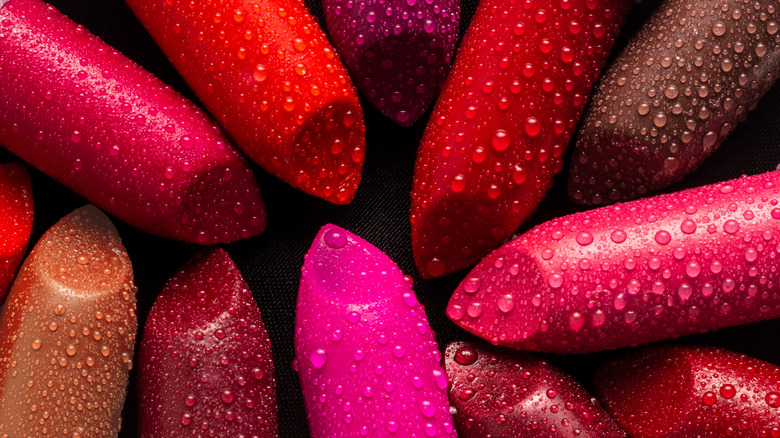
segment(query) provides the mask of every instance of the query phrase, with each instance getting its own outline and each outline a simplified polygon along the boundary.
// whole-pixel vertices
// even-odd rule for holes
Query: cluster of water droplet
[[[553,220],[537,227],[490,255],[468,275],[455,292],[448,307],[448,316],[461,326],[495,343],[554,352],[582,352],[614,348],[780,316],[776,262],[780,251],[778,189],[779,171],[585,212]]]
[[[409,281],[386,255],[358,237],[334,226],[325,226],[316,239],[303,267],[296,319],[296,359],[294,365],[299,374],[313,437],[389,436],[452,437],[455,433],[446,396],[447,378],[440,364],[441,357],[423,309],[417,300]]]
[[[453,56],[458,36],[460,12],[460,2],[456,0],[324,0],[326,23],[334,42],[360,89],[380,111],[399,124],[410,125],[420,117],[437,95],[439,84],[445,78]]]
[[[46,232],[27,259],[14,283],[0,317],[0,346],[0,431],[7,436],[77,437],[117,436],[132,359],[137,326],[135,289],[130,261],[112,224],[101,212],[90,206],[75,211]]]
[[[483,1],[476,13],[424,136],[416,167],[411,216],[417,264],[423,275],[433,277],[453,272],[471,265],[508,238],[538,203],[551,183],[553,174],[562,168],[562,156],[585,105],[592,86],[605,62],[630,3],[620,0],[562,0],[539,5],[528,2]]]
[[[344,204],[351,200],[359,182],[365,153],[365,130],[359,100],[346,71],[324,34],[303,4],[296,0],[260,0],[231,5],[215,2],[170,2],[163,0],[131,0],[127,2],[180,73],[218,121],[231,135],[241,149],[270,172],[294,186],[335,203]]]
[[[639,197],[670,184],[692,170],[711,153],[746,115],[780,75],[780,40],[777,5],[772,1],[710,0],[689,1],[675,0],[667,2],[654,14],[611,67],[601,82],[577,143],[570,178],[570,192],[573,199],[585,203],[600,204]]]
[[[450,400],[456,411],[454,417],[460,436],[464,438],[501,437],[521,437],[528,436],[552,438],[579,437],[621,438],[626,436],[586,391],[572,378],[553,367],[547,361],[528,355],[513,354],[462,342],[449,344],[445,353],[445,361],[450,382]]]
[[[779,418],[780,394],[777,383],[780,378],[780,367],[736,353],[714,348],[688,347],[651,348],[607,364],[597,374],[595,383],[606,409],[631,437],[646,438],[661,436],[738,437],[750,437],[775,438],[780,436]]]
[[[258,234],[265,226],[265,212],[251,169],[216,126],[196,107],[150,74],[40,0],[19,0],[4,6],[0,13],[0,82],[7,84],[0,99],[0,143],[9,150],[102,208],[134,226],[155,234],[195,243],[210,243],[234,241]]]
[[[200,254],[171,279],[155,302],[145,325],[143,341],[139,355],[141,437],[179,436],[230,437],[248,436],[270,438],[279,436],[277,430],[275,381],[270,342],[252,295],[234,263],[222,249],[212,249]]]

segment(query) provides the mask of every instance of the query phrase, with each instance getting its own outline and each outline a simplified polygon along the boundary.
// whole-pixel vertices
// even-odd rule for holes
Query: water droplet
[[[494,132],[491,143],[493,149],[500,152],[505,150],[509,147],[511,140],[509,134],[504,129],[499,129]]]
[[[614,230],[611,234],[610,239],[615,243],[621,243],[625,241],[627,237],[626,233],[622,230]]]
[[[465,401],[469,400],[469,399],[473,398],[476,393],[473,389],[469,388],[465,388],[463,389],[462,389],[458,396],[460,400]]]
[[[690,261],[686,266],[686,267],[685,271],[687,276],[691,278],[695,278],[699,275],[701,271],[701,267],[699,263],[695,261]]]
[[[538,120],[534,117],[528,117],[525,122],[524,126],[526,134],[532,137],[536,137],[540,133],[541,129],[541,125]]]
[[[514,166],[514,171],[512,177],[513,177],[513,181],[517,184],[521,184],[525,182],[527,178],[527,174],[526,170],[522,167],[518,165]],[[780,217],[780,209],[776,209],[778,210],[778,214]]]
[[[326,232],[324,236],[324,240],[326,244],[330,247],[334,249],[338,249],[342,248],[346,245],[347,241],[347,237],[345,233],[338,229],[331,229]]]
[[[268,76],[268,74],[267,70],[265,66],[261,64],[257,64],[255,68],[255,72],[254,70],[253,75],[254,80],[258,82],[262,82],[266,80]]]
[[[450,184],[451,189],[455,192],[458,193],[464,190],[466,185],[466,181],[465,177],[461,174],[458,174],[451,179]]]
[[[685,219],[681,224],[681,231],[686,234],[692,234],[696,231],[697,227],[696,223],[692,220],[688,219]]]
[[[464,280],[463,285],[464,291],[468,293],[474,293],[480,289],[481,281],[480,277],[471,277]]]
[[[692,294],[692,287],[686,283],[684,283],[678,287],[678,295],[681,300],[687,300]]]
[[[726,24],[721,21],[716,21],[713,25],[712,29],[712,33],[716,36],[723,36],[726,32]]]
[[[737,221],[733,220],[727,220],[724,224],[724,231],[729,234],[734,234],[739,231],[740,227],[739,223]]]
[[[667,121],[667,117],[664,113],[660,112],[655,114],[653,118],[653,123],[656,127],[660,128],[666,125]]]
[[[702,397],[702,401],[705,406],[711,406],[717,402],[717,397],[715,393],[711,391],[708,391],[704,393]]]
[[[560,288],[563,282],[563,277],[561,274],[557,273],[553,273],[549,275],[548,279],[548,283],[551,288],[556,289]]]
[[[310,356],[310,360],[315,369],[320,369],[326,364],[327,360],[327,354],[325,350],[321,349],[316,349]]]
[[[569,320],[569,325],[571,329],[575,331],[579,331],[583,327],[585,320],[584,316],[580,312],[575,312],[570,315]]]
[[[733,385],[727,384],[724,385],[720,387],[720,395],[725,398],[728,399],[733,398],[736,394],[736,389]]]
[[[454,358],[456,362],[462,365],[470,365],[476,362],[478,358],[478,355],[476,351],[470,347],[461,347],[456,353]]]
[[[582,246],[586,246],[592,243],[593,241],[593,236],[590,232],[584,231],[582,231],[577,234],[576,239],[577,243],[581,245]]]
[[[663,245],[667,245],[671,240],[671,234],[667,231],[663,230],[659,230],[655,235],[655,240],[658,244]]]
[[[515,305],[512,294],[506,294],[502,295],[498,298],[498,309],[504,313],[509,313],[514,309]]]
[[[780,395],[776,392],[770,392],[766,395],[765,400],[768,405],[773,408],[777,408],[780,407]]]
[[[436,412],[436,407],[433,403],[429,402],[431,401],[423,400],[420,405],[420,410],[423,415],[427,418],[433,418]]]
[[[477,318],[482,314],[483,310],[483,308],[482,303],[478,302],[474,302],[467,307],[467,312],[469,316],[473,318]]]

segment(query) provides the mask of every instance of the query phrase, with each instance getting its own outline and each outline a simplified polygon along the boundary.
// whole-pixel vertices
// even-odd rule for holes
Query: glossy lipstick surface
[[[484,256],[507,240],[535,208],[552,183],[553,175],[563,167],[562,156],[587,101],[591,89],[605,63],[630,5],[627,0],[579,0],[540,3],[485,0],[480,2],[427,127],[418,152],[412,194],[411,215],[413,251],[418,269],[424,278],[446,275],[474,265]]]
[[[757,103],[780,75],[780,40],[777,35],[780,16],[775,2],[764,0],[747,3],[735,0],[669,0],[662,4],[633,38],[603,77],[578,137],[569,177],[569,196],[578,203],[597,205],[638,198],[652,193],[680,179],[693,170],[716,149]]]
[[[665,346],[658,348],[648,348],[608,363],[597,372],[594,383],[605,407],[620,425],[634,438],[695,437],[709,438],[730,437],[748,438],[780,436],[777,411],[780,406],[780,391],[777,385],[780,380],[780,367],[737,353],[710,347],[695,347]]]
[[[30,177],[25,167],[12,163],[10,164],[0,164],[0,236],[3,236],[0,240],[0,303],[4,297],[14,278],[25,254],[32,229],[34,212]]]
[[[445,354],[445,363],[450,384],[449,395],[450,401],[455,410],[454,419],[460,438],[572,438],[576,437],[603,438],[625,438],[626,434],[619,428],[598,403],[578,382],[540,357],[527,353],[520,353],[470,342],[456,342],[448,345]]]
[[[115,229],[107,217],[93,206],[86,206],[76,210],[58,222],[44,234],[25,261],[9,293],[0,318],[0,433],[4,436],[73,437],[116,437],[120,427],[120,417],[131,367],[137,329],[135,288],[131,263]]]
[[[127,0],[128,4],[202,102],[248,156],[267,170],[294,187],[337,204],[346,204],[352,200],[359,183],[365,155],[365,126],[357,93],[344,67],[323,32],[300,0],[249,0],[198,2],[155,0]]]
[[[296,363],[313,438],[367,436],[456,437],[446,393],[447,378],[440,364],[441,356],[423,309],[409,283],[395,263],[377,248],[361,238],[333,225],[327,225],[320,230],[307,255],[303,268],[297,306],[295,335]]]
[[[190,102],[99,39],[40,0],[10,0],[0,11],[0,83],[4,84],[0,102],[0,145],[116,217],[147,232],[169,238],[200,244],[234,241],[256,235],[265,228],[265,210],[251,169],[213,122]]]
[[[459,285],[448,304],[447,315],[457,324],[469,331],[494,343],[516,348],[558,353],[581,353],[619,348],[773,318],[780,316],[780,281],[776,267],[780,249],[780,170],[763,174],[579,213],[549,221],[527,232],[486,257]]]
[[[278,437],[278,428],[275,383],[270,341],[264,327],[257,304],[233,261],[223,249],[213,248],[204,250],[180,270],[168,283],[155,302],[145,324],[139,355],[139,417],[141,437],[171,437],[188,436],[247,437],[270,438]]]
[[[387,117],[403,126],[414,124],[433,102],[439,91],[439,85],[446,78],[458,38],[460,18],[460,0],[417,1],[413,0],[361,0],[355,1],[323,0],[327,26],[335,45],[362,93]]]

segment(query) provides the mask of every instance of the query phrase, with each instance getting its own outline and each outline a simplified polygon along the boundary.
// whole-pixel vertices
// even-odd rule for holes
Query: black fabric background
[[[387,253],[408,274],[414,278],[417,295],[426,310],[441,347],[452,341],[474,338],[445,318],[445,307],[451,293],[464,276],[464,272],[442,279],[424,281],[417,275],[412,256],[408,215],[415,153],[427,120],[427,116],[410,128],[399,127],[382,116],[364,100],[363,105],[367,128],[367,151],[363,179],[354,202],[347,206],[335,206],[291,188],[255,166],[255,172],[267,206],[268,224],[266,231],[258,237],[226,246],[253,291],[272,341],[277,380],[280,432],[281,437],[307,437],[308,429],[296,373],[292,370],[295,305],[303,257],[319,228],[326,223],[333,223],[357,233]],[[776,86],[712,157],[697,171],[675,186],[670,191],[773,170],[780,162],[780,117],[776,114],[780,100],[780,86]],[[122,0],[48,0],[58,9],[193,100],[194,96]],[[157,295],[167,280],[199,247],[151,236],[115,220],[134,265],[138,294],[139,321],[141,328]],[[780,319],[723,330],[714,333],[683,338],[672,342],[721,346],[780,364]],[[31,247],[45,231],[60,218],[87,201],[32,168],[36,212]],[[555,184],[523,230],[548,219],[580,210],[565,195],[566,169],[555,179]],[[625,351],[549,358],[573,374],[587,387],[594,368],[607,359]],[[136,377],[133,371],[123,415],[122,437],[137,436],[136,404],[137,400]],[[635,5],[619,43],[619,48],[657,5],[659,0],[646,0]],[[461,31],[465,30],[478,0],[463,0],[463,17]],[[307,4],[323,24],[320,0],[306,0]],[[0,161],[14,160],[9,153],[0,150]]]

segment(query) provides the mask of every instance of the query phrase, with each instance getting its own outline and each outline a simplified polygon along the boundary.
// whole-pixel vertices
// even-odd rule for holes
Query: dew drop
[[[456,362],[462,365],[470,365],[475,363],[478,359],[478,355],[476,351],[470,347],[461,347],[456,353],[454,358]]]
[[[458,174],[451,179],[450,184],[451,189],[455,192],[458,193],[464,190],[466,185],[466,181],[465,177],[461,174]]]
[[[310,356],[310,360],[315,369],[320,369],[326,364],[327,360],[327,354],[325,350],[321,349],[316,349]]]
[[[483,310],[483,308],[482,303],[476,302],[474,302],[467,307],[467,312],[469,316],[473,318],[477,318],[482,314]]]
[[[699,275],[701,271],[701,267],[699,263],[695,261],[690,261],[686,266],[685,271],[687,276],[691,278],[695,278]]]
[[[531,137],[536,137],[540,133],[541,129],[541,125],[538,120],[534,117],[528,117],[525,122],[524,126],[526,134]]]
[[[726,24],[721,21],[716,21],[713,25],[712,29],[712,33],[716,36],[723,36],[726,32]]]
[[[692,234],[696,231],[697,227],[696,223],[692,220],[688,219],[685,219],[681,224],[681,231],[686,234]]]
[[[505,151],[509,147],[511,140],[509,134],[504,129],[499,129],[494,132],[491,142],[493,149],[500,152]]]
[[[655,235],[655,240],[658,244],[663,245],[667,245],[671,240],[671,234],[667,231],[663,230],[659,230]]]
[[[660,128],[666,125],[667,121],[667,117],[664,113],[660,112],[653,117],[653,123],[656,127]]]
[[[522,167],[518,165],[516,165],[512,174],[513,180],[516,184],[521,184],[525,182],[527,178],[527,174],[526,170]],[[778,211],[778,218],[780,218],[780,209],[774,209]]]
[[[464,281],[463,286],[464,290],[468,293],[474,293],[480,289],[481,281],[480,277],[470,277]]]
[[[577,243],[582,246],[586,246],[592,243],[593,241],[593,236],[590,232],[584,231],[582,231],[577,234],[576,239]]]
[[[433,418],[436,412],[436,408],[434,404],[427,400],[423,400],[420,405],[420,410],[423,415],[427,418]]]
[[[334,249],[338,249],[342,248],[346,245],[347,241],[347,237],[345,233],[341,230],[333,228],[327,231],[324,236],[324,240],[326,245]]]
[[[729,220],[724,223],[724,231],[729,234],[734,234],[738,232],[740,228],[740,226],[738,222],[734,220]]]
[[[262,82],[266,80],[268,76],[268,74],[267,70],[265,66],[261,64],[257,64],[255,68],[255,72],[254,70],[253,75],[254,80],[258,82]]]
[[[615,243],[621,243],[625,241],[627,237],[626,233],[622,230],[614,230],[611,234],[610,239]]]
[[[513,297],[511,294],[506,294],[500,296],[497,303],[499,310],[504,313],[510,313],[514,309],[515,305]]]
[[[575,331],[579,331],[583,327],[585,320],[584,316],[580,312],[575,312],[570,315],[569,320],[569,325],[571,329]]]
[[[768,405],[773,408],[777,408],[780,407],[780,394],[776,392],[770,392],[766,395],[765,400]]]
[[[736,394],[736,388],[732,385],[728,384],[724,384],[726,385],[721,386],[720,391],[719,391],[721,396],[727,399],[733,398]]]
[[[687,300],[692,294],[692,287],[686,283],[684,283],[678,287],[678,295],[681,300]]]

